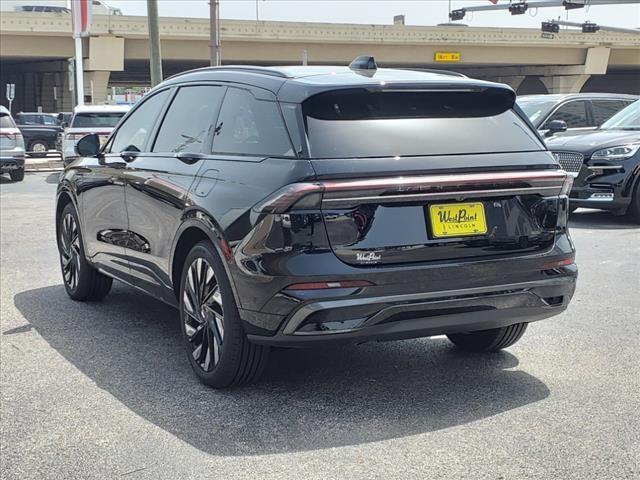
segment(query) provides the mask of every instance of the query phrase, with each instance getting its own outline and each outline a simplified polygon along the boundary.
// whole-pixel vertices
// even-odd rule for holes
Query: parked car
[[[537,129],[545,136],[551,136],[555,134],[582,134],[594,130],[618,112],[635,101],[640,97],[632,95],[597,93],[583,93],[579,94],[541,95],[526,95],[518,97],[517,102]]]
[[[56,115],[61,128],[61,130],[58,134],[56,141],[56,147],[55,147],[57,151],[62,152],[63,148],[63,142],[65,131],[70,124],[73,116],[73,112],[61,112]]]
[[[46,113],[21,112],[15,115],[15,121],[23,136],[28,154],[35,157],[42,157],[46,155],[48,151],[56,149],[56,142],[58,134],[63,130],[56,114]]]
[[[620,215],[626,214],[640,223],[640,101],[636,101],[603,124],[597,131],[578,137],[555,137],[547,141],[548,146],[564,168],[577,176],[570,194],[571,210],[581,207],[609,210]]]
[[[75,147],[77,141],[84,136],[90,133],[94,133],[98,135],[101,143],[104,144],[118,122],[131,107],[128,105],[85,105],[74,108],[74,114],[68,127],[64,130],[64,134],[62,142],[62,152],[64,165],[66,166],[77,158]]]
[[[25,151],[23,136],[17,127],[9,111],[4,106],[0,106],[0,173],[9,173],[10,177],[12,181],[22,181],[24,177]]]
[[[372,57],[363,57],[346,67],[235,67],[205,68],[175,76],[150,91],[121,122],[102,149],[97,135],[85,136],[76,146],[81,157],[63,173],[58,189],[56,219],[59,251],[65,288],[72,300],[100,300],[109,292],[113,279],[122,280],[179,309],[185,348],[193,370],[202,382],[217,388],[254,380],[265,365],[269,346],[300,347],[445,335],[462,350],[492,352],[511,346],[521,337],[529,323],[564,312],[574,292],[577,270],[566,222],[571,177],[561,170],[537,132],[515,110],[515,93],[508,86],[443,74],[377,68]]]

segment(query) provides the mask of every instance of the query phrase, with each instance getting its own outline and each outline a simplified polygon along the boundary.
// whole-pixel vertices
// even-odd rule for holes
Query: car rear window
[[[93,113],[88,112],[84,113],[78,113],[74,115],[71,127],[74,128],[87,128],[98,127],[113,128],[124,115],[124,112],[104,113]]]
[[[398,91],[358,89],[345,89],[315,95],[303,103],[303,113],[311,158],[388,157],[528,151],[541,150],[545,148],[530,127],[513,111],[514,95],[507,90],[497,89],[454,91]]]
[[[0,115],[0,128],[15,128],[15,125],[13,121],[9,115]]]

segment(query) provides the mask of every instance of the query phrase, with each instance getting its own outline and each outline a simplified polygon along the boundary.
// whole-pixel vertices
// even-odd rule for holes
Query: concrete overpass
[[[222,53],[224,64],[300,64],[305,50],[310,64],[346,64],[356,56],[364,53],[374,55],[380,65],[419,68],[445,68],[462,72],[471,76],[505,82],[521,93],[557,93],[587,91],[616,91],[640,94],[640,35],[605,32],[586,34],[576,31],[562,31],[552,39],[543,38],[538,29],[475,28],[460,26],[440,26],[370,25],[222,20],[221,25]],[[17,83],[14,110],[33,110],[40,104],[45,111],[70,110],[73,100],[70,92],[67,59],[74,55],[70,15],[43,13],[2,12],[0,19],[0,84]],[[123,16],[94,16],[93,37],[84,40],[85,95],[93,94],[92,102],[104,102],[109,86],[149,85],[147,26],[145,17]],[[209,24],[207,19],[161,18],[161,27],[164,76],[209,64]],[[435,57],[437,52],[459,53],[459,62],[437,63]]]

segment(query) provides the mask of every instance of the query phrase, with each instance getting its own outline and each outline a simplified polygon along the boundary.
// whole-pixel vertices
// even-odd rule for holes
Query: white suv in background
[[[66,166],[77,158],[75,150],[75,146],[78,140],[84,136],[92,133],[99,135],[101,143],[104,144],[112,131],[124,114],[132,108],[128,105],[85,105],[76,107],[71,121],[69,126],[65,131],[62,144],[62,152],[64,164]]]
[[[24,140],[20,131],[17,127],[8,109],[0,105],[0,173],[9,173],[12,181],[21,181],[24,177],[25,149]]]

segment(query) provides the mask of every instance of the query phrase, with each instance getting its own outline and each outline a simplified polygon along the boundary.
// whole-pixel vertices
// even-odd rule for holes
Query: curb
[[[56,172],[60,172],[64,171],[64,168],[60,167],[58,168],[51,168],[35,169],[31,169],[25,168],[25,173],[39,173]]]

